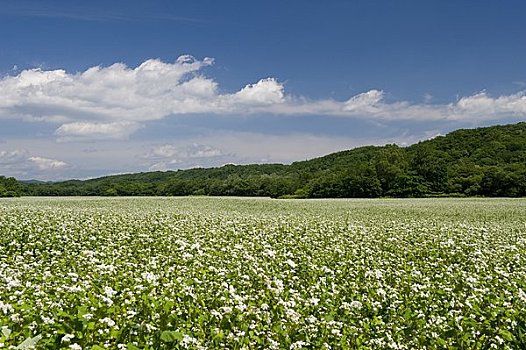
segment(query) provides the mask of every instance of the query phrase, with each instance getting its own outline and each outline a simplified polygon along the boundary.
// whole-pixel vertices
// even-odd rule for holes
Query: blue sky
[[[49,180],[92,177],[116,173],[262,162],[288,163],[362,145],[393,143],[406,145],[460,128],[517,122],[526,119],[526,57],[525,1],[327,1],[323,3],[312,1],[15,1],[0,1],[0,154],[0,175]]]

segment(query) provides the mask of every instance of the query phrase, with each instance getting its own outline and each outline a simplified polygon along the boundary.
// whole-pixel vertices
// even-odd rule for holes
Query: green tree
[[[18,182],[15,178],[11,177],[7,178],[2,176],[0,176],[0,197],[18,197],[21,195],[22,189],[21,185]]]

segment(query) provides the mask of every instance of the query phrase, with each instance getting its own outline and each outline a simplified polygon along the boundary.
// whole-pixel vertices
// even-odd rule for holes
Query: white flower
[[[285,263],[287,263],[293,270],[296,267],[296,263],[290,259],[286,260]]]
[[[221,307],[221,308],[223,312],[223,313],[227,314],[232,312],[234,310],[230,307],[226,306],[225,307]]]
[[[61,338],[62,343],[63,342],[69,342],[74,338],[76,337],[72,334],[67,334],[65,335]]]
[[[269,249],[268,249],[263,253],[266,255],[271,258],[272,258],[276,255],[276,251]]]
[[[310,303],[315,306],[318,305],[318,304],[320,300],[320,299],[315,297],[311,297],[309,300]]]
[[[198,343],[197,339],[185,334],[180,342],[181,346],[185,347],[183,348],[188,348],[192,345],[194,345]]]
[[[107,325],[107,326],[111,327],[115,326],[116,323],[111,318],[107,317],[105,318],[100,320],[99,322],[100,322]]]
[[[287,308],[284,310],[287,317],[289,319],[293,322],[295,323],[299,321],[301,317],[295,310],[288,308]]]
[[[4,304],[0,299],[0,311],[1,309],[3,313],[6,314],[14,312],[14,308],[9,304]]]
[[[44,324],[53,324],[54,322],[53,318],[49,318],[45,316],[41,316],[41,318]]]
[[[153,273],[149,272],[143,272],[141,275],[142,278],[149,283],[154,283],[158,278],[158,276]]]
[[[76,343],[72,344],[69,347],[70,350],[82,350],[82,347]]]
[[[109,286],[105,286],[104,289],[104,293],[105,293],[107,297],[111,298],[116,294],[118,293],[113,289],[113,288]]]
[[[359,301],[355,300],[350,303],[350,308],[354,309],[358,309],[358,310],[362,308],[362,303]]]
[[[335,328],[336,329],[332,329],[331,331],[331,335],[332,333],[335,336],[341,337],[339,336],[341,336],[341,332],[340,330]]]
[[[303,341],[298,341],[292,344],[291,344],[290,348],[291,350],[298,349],[302,349],[303,347],[308,345],[309,344]]]

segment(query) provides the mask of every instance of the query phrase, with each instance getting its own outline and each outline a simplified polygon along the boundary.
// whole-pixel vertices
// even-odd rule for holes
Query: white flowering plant
[[[283,349],[447,349],[517,349],[526,348],[526,199],[314,200],[285,200],[193,197],[187,198],[27,198],[0,200],[0,348],[21,349]]]

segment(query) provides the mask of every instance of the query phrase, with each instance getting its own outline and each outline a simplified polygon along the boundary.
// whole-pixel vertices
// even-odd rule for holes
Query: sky
[[[0,0],[0,176],[49,181],[90,178],[111,174],[221,166],[225,164],[290,163],[364,145],[396,144],[405,146],[459,129],[526,121],[526,2],[522,0],[491,1],[395,0],[323,1],[211,1],[125,0],[60,1]]]

